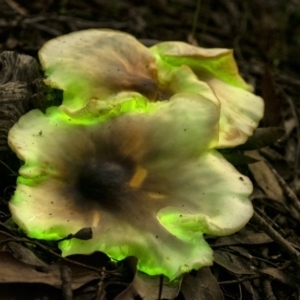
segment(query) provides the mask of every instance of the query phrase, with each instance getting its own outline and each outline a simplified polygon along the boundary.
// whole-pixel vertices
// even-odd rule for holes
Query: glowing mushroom
[[[130,255],[138,257],[138,269],[151,275],[163,274],[171,280],[190,270],[210,265],[213,261],[213,253],[202,234],[227,235],[240,230],[252,216],[253,208],[248,198],[252,190],[252,185],[248,178],[242,175],[214,149],[218,142],[220,109],[218,105],[195,93],[179,93],[166,102],[150,102],[141,95],[137,96],[129,108],[121,101],[117,111],[88,118],[84,117],[71,118],[58,108],[52,107],[44,114],[38,110],[34,110],[23,116],[9,133],[9,145],[24,163],[21,168],[16,191],[9,205],[13,219],[30,237],[48,240],[59,240],[85,227],[91,227],[94,235],[91,240],[79,240],[75,238],[61,242],[59,246],[64,255],[83,253],[87,254],[99,250],[118,260]]]
[[[62,109],[68,114],[73,116],[92,110],[94,114],[106,112],[115,106],[119,105],[120,93],[128,95],[122,99],[130,98],[132,92],[144,95],[149,101],[166,100],[178,93],[187,92],[202,95],[220,107],[219,134],[217,148],[223,148],[234,147],[244,143],[252,134],[263,114],[263,102],[261,98],[252,94],[252,88],[240,77],[232,50],[226,49],[208,49],[197,47],[181,42],[167,42],[159,43],[150,48],[145,47],[129,34],[112,30],[90,29],[71,33],[49,41],[42,48],[39,53],[41,63],[47,77],[46,83],[54,87],[64,90],[64,97]],[[113,103],[117,100],[117,104]]]

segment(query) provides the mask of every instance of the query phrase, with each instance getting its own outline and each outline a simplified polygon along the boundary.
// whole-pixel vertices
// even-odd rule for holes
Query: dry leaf
[[[266,127],[264,128],[257,128],[254,132],[252,136],[242,145],[241,145],[235,148],[237,149],[244,150],[253,150],[263,148],[276,142],[284,135],[285,131],[285,130],[279,127]]]
[[[249,165],[249,168],[252,174],[256,181],[257,185],[266,193],[269,198],[282,202],[285,199],[283,191],[277,180],[275,176],[266,163],[263,160],[265,159],[256,151],[246,151],[246,154],[256,159],[261,160],[261,161],[254,163]]]
[[[217,281],[215,277],[212,274],[209,267],[205,267],[200,269],[197,273],[197,277],[187,274],[184,278],[182,285],[181,291],[184,296],[186,300],[224,300],[223,296]]]
[[[135,300],[137,295],[144,300],[157,300],[160,288],[160,283],[161,279],[160,276],[150,276],[146,274],[141,272],[137,272],[135,278],[130,286],[125,292],[120,294],[115,300]],[[161,299],[167,299],[173,300],[178,295],[181,283],[181,280],[170,282],[164,277],[162,288]]]
[[[226,251],[219,250],[215,250],[214,253],[214,257],[215,263],[219,264],[220,265],[229,271],[236,274],[243,275],[257,274],[256,272],[252,270],[253,267],[250,260],[231,253]]]
[[[58,264],[48,265],[47,268],[43,267],[36,267],[32,265],[27,264],[15,258],[10,252],[6,251],[0,251],[0,283],[41,283],[53,286],[53,287],[60,288],[62,284],[60,274],[60,267]],[[83,268],[76,268],[76,272],[72,272],[72,289],[76,289],[85,284],[89,282],[98,278],[97,274]]]
[[[260,233],[255,232],[251,230],[245,228],[240,231],[232,235],[228,236],[220,237],[212,243],[209,244],[212,246],[228,246],[240,244],[249,245],[256,245],[268,243],[273,242],[273,240],[266,234],[262,232]]]
[[[274,268],[266,268],[260,270],[261,273],[269,275],[274,278],[280,281],[285,284],[295,288],[299,288],[300,277],[296,277],[287,273],[282,270]]]

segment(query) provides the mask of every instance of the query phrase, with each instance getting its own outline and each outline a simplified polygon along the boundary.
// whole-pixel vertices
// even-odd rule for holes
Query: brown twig
[[[291,201],[294,207],[300,212],[300,201],[297,196],[294,192],[289,186],[286,182],[279,174],[273,166],[266,160],[265,161],[266,163],[270,169],[276,177],[283,190],[287,196]]]
[[[100,274],[100,279],[98,283],[97,293],[96,296],[96,300],[100,300],[105,299],[105,287],[104,283],[105,275],[105,268],[102,268],[102,270]]]
[[[19,4],[16,2],[12,0],[5,0],[5,1],[7,4],[8,5],[18,14],[22,16],[27,16],[28,14],[27,10]]]
[[[269,277],[265,275],[263,275],[262,280],[262,287],[265,294],[265,299],[272,300],[276,300],[276,298],[274,295],[271,283]],[[259,263],[261,268],[266,268],[268,267],[266,263],[264,261],[260,261],[260,263]],[[262,252],[262,256],[267,257],[268,255],[268,250],[266,247]]]
[[[260,275],[250,275],[252,276],[248,276],[241,278],[239,278],[235,280],[221,281],[218,282],[220,286],[221,285],[226,285],[240,283],[247,281],[248,281],[260,278],[262,276]]]
[[[253,221],[258,224],[260,229],[262,230],[271,237],[274,241],[275,242],[280,245],[283,250],[290,255],[290,256],[295,262],[298,266],[300,266],[300,262],[299,257],[300,259],[300,253],[283,237],[266,222],[263,217],[262,217],[256,212],[254,212],[254,214],[252,218]]]
[[[290,97],[285,93],[282,91],[280,92],[283,94],[284,98],[288,103],[292,112],[293,117],[296,123],[297,135],[297,144],[295,156],[294,161],[294,172],[295,170],[293,183],[294,185],[297,181],[298,177],[300,171],[299,170],[300,164],[299,166],[300,160],[300,124],[298,115],[297,110],[294,103]]]
[[[65,265],[62,265],[60,269],[61,275],[62,287],[61,287],[64,300],[71,300],[73,299],[72,282],[72,274],[70,268]]]
[[[273,149],[268,147],[263,148],[259,149],[260,154],[268,159],[272,160],[273,161],[284,161],[285,159],[282,155]]]

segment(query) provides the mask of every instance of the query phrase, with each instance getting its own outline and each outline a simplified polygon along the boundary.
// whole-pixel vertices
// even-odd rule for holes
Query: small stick
[[[16,2],[12,0],[5,0],[5,1],[7,4],[8,5],[18,14],[19,14],[24,17],[29,15],[28,14],[28,13],[26,9]]]
[[[300,265],[299,261],[300,255],[300,253],[285,239],[276,231],[256,212],[254,212],[254,214],[252,218],[266,234],[267,234],[278,244],[282,247],[282,249],[286,251],[296,263],[299,267]]]
[[[285,99],[288,103],[291,109],[293,117],[296,122],[297,134],[297,145],[296,149],[294,166],[295,174],[293,183],[295,184],[297,181],[299,173],[299,165],[300,159],[299,161],[300,151],[300,124],[296,106],[295,105],[291,98],[285,93],[282,91],[283,94]]]
[[[268,159],[275,161],[283,161],[285,160],[283,156],[283,155],[280,154],[276,151],[268,147],[263,148],[259,149],[260,154],[261,154]]]
[[[159,279],[160,279],[159,289],[158,294],[158,300],[161,300],[163,288],[164,275],[160,275]]]
[[[234,280],[222,281],[218,282],[219,285],[226,285],[240,283],[247,281],[249,281],[260,278],[261,277],[260,273],[259,275],[256,275],[246,276],[242,278],[238,278]]]
[[[196,9],[194,17],[192,29],[192,33],[191,34],[193,39],[195,39],[195,35],[196,33],[198,20],[200,11],[201,1],[202,0],[198,0],[197,3]]]
[[[265,294],[265,299],[270,300],[276,300],[276,298],[274,295],[271,283],[269,277],[265,275],[263,275],[262,280],[262,284],[263,290]],[[269,249],[265,248],[262,253],[263,258],[264,257],[267,257],[268,251],[268,250]],[[267,264],[263,261],[262,262],[261,260],[260,265],[262,268],[267,268]]]
[[[288,198],[290,199],[294,207],[300,212],[300,201],[294,192],[289,186],[286,182],[272,166],[266,159],[265,162],[276,177],[279,183],[283,189]]]
[[[73,299],[72,282],[72,276],[70,268],[65,265],[62,265],[60,269],[61,275],[62,286],[61,286],[63,297],[64,300],[71,300]]]

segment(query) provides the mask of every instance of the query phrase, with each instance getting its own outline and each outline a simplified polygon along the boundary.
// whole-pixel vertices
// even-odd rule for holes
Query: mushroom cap
[[[132,35],[123,32],[105,29],[90,29],[71,33],[48,41],[39,52],[40,61],[47,77],[46,82],[52,86],[64,90],[63,104],[65,108],[65,112],[73,116],[79,115],[88,108],[93,107],[94,113],[97,106],[99,113],[104,113],[115,106],[114,100],[119,98],[120,93],[127,94],[130,98],[132,93],[140,93],[150,101],[168,100],[174,95],[185,92],[199,94],[220,106],[219,137],[217,148],[228,148],[243,144],[253,133],[263,115],[264,109],[264,104],[261,98],[252,94],[253,88],[245,82],[239,74],[232,50],[219,48],[209,49],[193,46],[183,42],[163,42],[155,45],[149,49],[136,40]],[[126,96],[122,99],[126,102]]]
[[[156,89],[155,76],[156,70],[154,57],[150,50],[137,41],[132,35],[126,33],[108,29],[89,29],[87,30],[73,32],[66,35],[60,36],[45,43],[38,53],[42,68],[45,72],[47,78],[45,82],[54,88],[60,89],[64,91],[64,96],[63,103],[72,110],[76,110],[84,107],[91,99],[106,100],[117,95],[121,91],[135,91],[145,95],[150,99],[154,99]]]
[[[219,106],[202,96],[192,93],[184,93],[173,96],[168,102],[149,102],[141,96],[136,101],[146,106],[121,114],[110,113],[91,118],[71,118],[58,107],[49,108],[45,114],[38,110],[34,110],[21,117],[9,132],[9,145],[24,163],[20,169],[16,191],[9,204],[13,219],[30,237],[47,240],[59,240],[85,227],[92,227],[93,238],[89,240],[70,239],[58,243],[63,255],[86,254],[101,250],[118,261],[132,254],[138,258],[138,269],[150,275],[164,274],[171,280],[190,270],[210,265],[213,261],[213,253],[202,234],[227,235],[240,230],[252,216],[253,208],[248,198],[253,189],[249,179],[241,174],[214,149],[218,141]],[[127,102],[121,102],[119,112]]]

